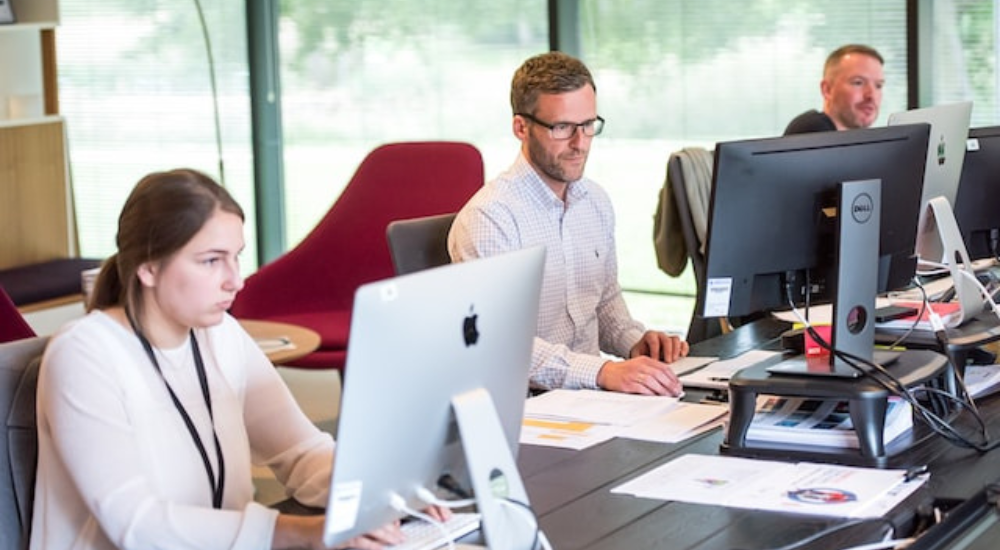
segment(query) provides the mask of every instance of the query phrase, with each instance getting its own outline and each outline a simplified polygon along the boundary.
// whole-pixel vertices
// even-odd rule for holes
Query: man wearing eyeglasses
[[[618,284],[613,210],[609,197],[599,185],[583,176],[592,140],[601,133],[605,121],[597,114],[595,86],[590,72],[582,62],[558,51],[531,57],[515,72],[511,86],[512,131],[522,145],[514,164],[478,192],[458,214],[450,232],[448,246],[453,261],[469,260],[540,245],[547,249],[539,319],[530,372],[530,386],[536,389],[569,388],[598,388],[640,394],[679,395],[682,386],[667,364],[687,354],[688,344],[679,338],[657,331],[648,331],[630,315]],[[628,359],[619,360],[602,357],[601,353]]]

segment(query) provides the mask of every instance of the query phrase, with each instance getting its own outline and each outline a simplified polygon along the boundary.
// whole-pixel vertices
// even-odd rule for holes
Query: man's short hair
[[[523,113],[532,114],[536,106],[539,94],[555,94],[575,91],[589,84],[596,92],[596,88],[590,71],[579,59],[559,51],[553,51],[534,56],[526,60],[517,70],[512,78],[510,102],[514,114]]]
[[[880,64],[884,65],[884,61],[882,56],[875,48],[861,44],[848,44],[838,48],[829,54],[824,65],[824,78],[836,67],[845,56],[852,54],[861,54],[876,59]]]

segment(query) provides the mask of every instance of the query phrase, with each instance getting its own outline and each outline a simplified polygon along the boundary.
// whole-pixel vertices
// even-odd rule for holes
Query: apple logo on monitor
[[[476,344],[480,335],[477,324],[478,315],[473,312],[474,306],[470,306],[470,314],[464,318],[463,325],[463,335],[466,347],[468,347]]]

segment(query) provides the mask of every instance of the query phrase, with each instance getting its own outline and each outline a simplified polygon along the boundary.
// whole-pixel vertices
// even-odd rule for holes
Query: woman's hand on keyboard
[[[452,514],[451,510],[445,507],[436,505],[432,505],[423,510],[423,513],[440,522],[444,522],[451,518]]]
[[[381,550],[385,547],[402,543],[405,538],[400,528],[400,522],[398,520],[387,525],[356,538],[350,540],[335,548],[346,548],[362,550]]]

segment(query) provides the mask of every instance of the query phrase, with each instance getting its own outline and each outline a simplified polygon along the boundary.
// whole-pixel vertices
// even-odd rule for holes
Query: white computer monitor
[[[947,258],[936,228],[929,217],[929,204],[932,199],[939,196],[944,197],[950,206],[955,204],[966,151],[966,143],[969,130],[972,102],[966,101],[910,110],[891,114],[888,120],[888,125],[927,123],[931,125],[925,169],[921,205],[921,212],[916,243],[916,253],[920,259],[938,263],[952,261]],[[885,197],[890,202],[893,197]]]
[[[507,512],[492,499],[505,497],[528,503],[515,462],[537,320],[545,251],[537,247],[483,259],[444,266],[361,286],[355,294],[331,487],[323,539],[328,547],[369,531],[404,515],[391,505],[395,494],[414,510],[428,506],[417,494],[420,486],[436,492],[441,475],[449,474],[476,497],[486,540],[490,547],[516,548],[534,539],[535,530],[525,531],[523,511]],[[507,487],[506,495],[495,492]]]
[[[918,268],[925,273],[946,270],[951,276],[959,309],[945,318],[945,323],[952,327],[966,323],[982,311],[984,302],[975,282],[971,264],[953,210],[956,200],[965,157],[971,115],[972,101],[967,101],[912,110],[890,115],[889,125],[928,122],[931,126],[924,177],[920,216],[917,230],[915,251],[919,261]]]

